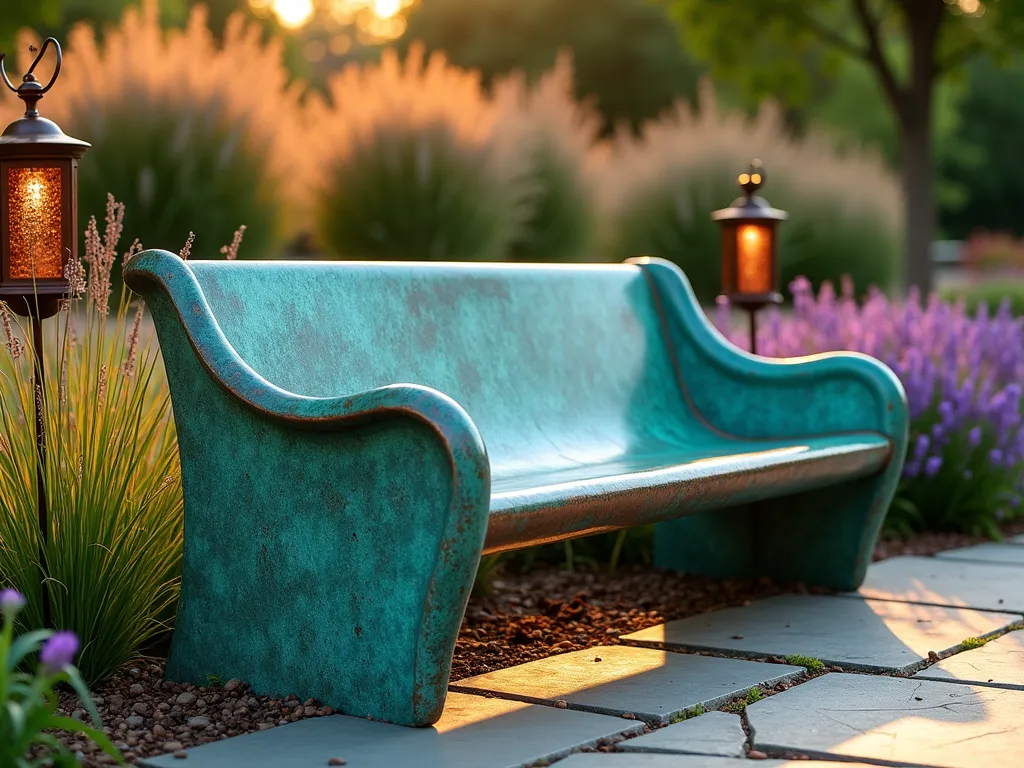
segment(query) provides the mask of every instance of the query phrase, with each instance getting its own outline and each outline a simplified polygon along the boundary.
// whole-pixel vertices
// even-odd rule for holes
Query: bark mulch
[[[471,599],[457,642],[452,671],[452,681],[565,652],[619,642],[619,636],[668,621],[739,605],[780,593],[812,591],[799,584],[777,584],[770,580],[721,580],[638,567],[621,568],[617,571],[569,571],[549,566],[499,575],[489,597]],[[163,660],[147,659],[125,668],[122,673],[93,691],[105,726],[129,762],[233,736],[334,712],[313,700],[301,701],[295,697],[273,698],[253,695],[246,684],[235,679],[200,687],[163,681]],[[874,560],[901,555],[930,555],[943,550],[987,541],[980,537],[930,533],[907,541],[879,541]],[[67,742],[80,752],[86,767],[112,763],[90,745],[69,735]],[[62,696],[62,709],[76,717],[85,717],[73,695]],[[1006,534],[1024,533],[1023,523]]]

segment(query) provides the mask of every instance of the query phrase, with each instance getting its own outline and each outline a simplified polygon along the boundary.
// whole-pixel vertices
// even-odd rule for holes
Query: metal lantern
[[[722,294],[733,304],[745,309],[750,317],[751,339],[751,351],[756,353],[756,312],[767,305],[781,303],[782,299],[778,286],[779,276],[777,253],[777,225],[789,217],[787,212],[774,208],[764,199],[755,195],[765,182],[765,174],[761,160],[753,160],[749,172],[740,174],[738,181],[745,196],[735,200],[729,208],[714,211],[711,218],[720,224],[722,231]]]
[[[77,256],[77,162],[91,145],[65,135],[57,124],[40,116],[36,105],[52,87],[60,73],[62,54],[56,39],[47,38],[18,87],[11,83],[3,66],[4,55],[0,53],[0,73],[6,86],[26,103],[24,116],[10,124],[0,136],[0,295],[17,313],[44,319],[55,313],[59,298],[67,294],[66,263]],[[52,76],[45,86],[35,76],[34,71],[51,45],[56,51],[56,65]]]

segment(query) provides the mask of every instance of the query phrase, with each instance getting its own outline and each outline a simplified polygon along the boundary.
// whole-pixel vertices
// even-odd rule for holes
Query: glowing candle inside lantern
[[[62,174],[60,167],[14,167],[8,169],[7,179],[9,244],[8,277],[19,279],[58,279],[62,277],[63,222],[62,217]]]
[[[745,224],[738,227],[737,234],[737,289],[740,294],[767,294],[772,291],[771,234],[766,227],[759,225]]]

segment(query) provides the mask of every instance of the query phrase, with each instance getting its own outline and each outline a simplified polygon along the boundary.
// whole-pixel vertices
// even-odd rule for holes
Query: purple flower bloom
[[[989,451],[989,459],[993,466],[998,467],[1002,465],[1003,459],[1003,453],[1000,449],[996,448]]]
[[[925,464],[925,475],[930,478],[934,477],[939,471],[942,465],[942,458],[938,456],[933,456],[928,458]]]
[[[79,649],[79,641],[74,632],[66,631],[60,631],[52,635],[45,643],[40,653],[40,660],[44,668],[51,673],[59,671],[71,664]]]
[[[0,614],[12,618],[25,606],[25,599],[18,591],[8,588],[0,592]]]
[[[981,441],[982,437],[982,431],[980,426],[973,426],[968,433],[968,444],[969,448],[973,449],[977,448]]]

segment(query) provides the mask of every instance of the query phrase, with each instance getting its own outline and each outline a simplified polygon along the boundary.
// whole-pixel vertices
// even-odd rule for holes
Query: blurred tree
[[[949,237],[964,238],[977,228],[1011,232],[1024,237],[1024,217],[1021,212],[1021,201],[1024,197],[1024,140],[1024,98],[1024,57],[1015,57],[1009,66],[1000,67],[989,57],[981,57],[969,65],[967,93],[962,104],[962,113],[971,117],[959,125],[951,140],[962,150],[941,164],[942,175],[970,192],[959,205],[944,212],[943,223]]]
[[[1017,0],[771,0],[736,0],[712,3],[705,0],[661,0],[681,23],[683,36],[693,51],[711,65],[716,74],[741,81],[752,94],[773,94],[797,102],[809,95],[812,79],[799,56],[810,49],[822,52],[822,75],[834,78],[844,58],[864,62],[878,84],[899,130],[900,163],[906,202],[907,281],[926,290],[931,286],[930,249],[937,225],[933,139],[936,85],[984,49],[1005,57],[1024,36],[1024,4]]]
[[[520,68],[532,79],[553,66],[558,50],[570,48],[574,56],[577,96],[594,98],[609,127],[622,120],[635,126],[641,121],[655,116],[681,96],[694,100],[700,68],[685,54],[666,11],[643,0],[425,0],[409,14],[407,31],[398,43],[403,52],[413,41],[422,41],[429,50],[441,49],[454,65],[480,69],[485,79]]]

